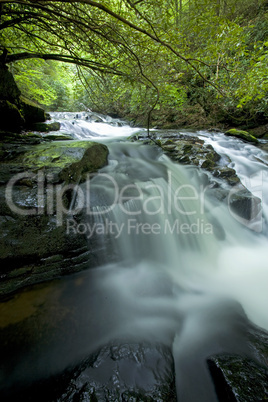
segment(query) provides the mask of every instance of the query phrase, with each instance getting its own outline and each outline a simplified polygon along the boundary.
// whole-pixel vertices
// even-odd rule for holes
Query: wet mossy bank
[[[71,230],[68,234],[67,222],[68,210],[73,198],[74,186],[85,181],[94,173],[107,164],[108,149],[105,145],[89,141],[60,141],[46,142],[36,134],[14,134],[8,133],[5,141],[0,144],[0,223],[1,227],[0,250],[1,267],[0,272],[0,295],[11,293],[21,287],[57,277],[67,273],[75,272],[88,267],[89,262],[94,265],[94,246],[88,248],[86,237],[77,235]],[[75,219],[79,221],[79,212]]]

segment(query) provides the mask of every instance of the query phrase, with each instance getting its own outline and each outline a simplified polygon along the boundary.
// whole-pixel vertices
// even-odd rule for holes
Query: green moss
[[[246,131],[234,129],[229,129],[225,134],[230,136],[234,136],[242,139],[248,142],[258,143],[258,142],[257,138],[250,134]]]
[[[157,139],[156,141],[155,139],[155,144],[159,146],[159,147],[163,147],[162,146],[161,140]]]
[[[164,144],[165,145],[174,145],[174,141],[170,139],[169,139],[165,141]]]
[[[209,152],[206,157],[208,159],[213,162],[218,162],[220,160],[220,156],[221,155],[217,154],[213,149],[212,152]]]
[[[193,146],[191,145],[185,145],[182,150],[183,150],[184,154],[187,154],[192,152],[193,148]]]
[[[84,181],[87,174],[95,172],[99,169],[107,164],[108,149],[105,145],[94,142],[86,141],[60,141],[47,144],[42,144],[35,146],[35,152],[30,151],[21,156],[19,161],[26,168],[33,170],[45,169],[47,172],[51,169],[57,170],[61,181],[70,182]]]
[[[202,163],[201,167],[208,170],[211,170],[215,168],[215,162],[209,159],[207,159]]]

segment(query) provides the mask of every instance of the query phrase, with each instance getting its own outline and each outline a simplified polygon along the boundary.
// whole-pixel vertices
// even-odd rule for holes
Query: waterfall
[[[93,352],[99,347],[114,340],[161,343],[172,348],[175,365],[178,399],[186,402],[205,401],[213,402],[217,400],[213,385],[206,366],[206,358],[214,354],[247,352],[247,345],[240,324],[247,321],[243,312],[254,323],[268,330],[268,319],[267,315],[268,295],[266,286],[268,279],[267,246],[268,242],[264,229],[251,230],[248,224],[238,219],[227,204],[220,203],[204,174],[196,167],[174,164],[164,155],[159,147],[126,142],[123,138],[137,130],[118,122],[113,126],[109,125],[102,116],[102,122],[91,122],[86,113],[73,119],[62,119],[62,131],[70,130],[79,139],[93,138],[105,142],[109,147],[109,164],[87,182],[80,185],[88,202],[83,211],[83,234],[87,235],[89,249],[97,243],[99,252],[99,266],[53,284],[51,291],[64,296],[61,303],[71,319],[55,331],[48,342],[49,348],[43,344],[38,358],[38,367],[52,367],[56,371]],[[221,155],[229,157],[246,185],[246,178],[250,171],[258,182],[261,168],[263,181],[267,179],[267,167],[259,161],[264,158],[264,152],[251,160],[246,156],[257,152],[255,146],[242,155],[239,149],[225,148],[223,135],[210,136],[203,132],[197,133],[211,142]],[[267,218],[267,184],[262,183],[262,213],[257,216],[255,225],[265,225]],[[70,218],[70,230],[79,234],[79,224]],[[255,181],[253,185],[259,197],[260,190]],[[63,331],[65,335],[65,343],[61,342]],[[71,320],[76,323],[73,330]],[[21,371],[25,366],[20,362]]]

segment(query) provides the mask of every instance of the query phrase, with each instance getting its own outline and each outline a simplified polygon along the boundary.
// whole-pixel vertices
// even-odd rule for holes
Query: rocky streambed
[[[91,338],[95,340],[98,336],[97,326],[82,334],[79,312],[87,307],[82,302],[82,295],[91,295],[88,302],[109,309],[108,305],[96,290],[87,287],[89,282],[83,277],[70,277],[60,290],[54,290],[54,283],[44,291],[40,283],[99,265],[100,244],[93,237],[89,242],[86,236],[76,236],[72,231],[67,233],[66,222],[58,212],[56,206],[60,199],[62,210],[67,217],[69,209],[73,211],[75,185],[85,182],[90,174],[97,172],[108,164],[108,149],[106,145],[90,141],[78,141],[59,134],[39,134],[35,132],[20,134],[5,133],[2,137],[0,172],[0,219],[2,231],[0,242],[1,258],[0,293],[5,307],[10,303],[15,316],[3,317],[0,323],[0,339],[3,346],[3,362],[11,367],[12,362],[31,351],[33,367],[39,370],[39,362],[35,355],[46,349],[52,354],[56,343],[54,336],[60,330],[63,334],[59,354],[66,363],[65,370],[57,371],[57,364],[41,379],[33,381],[27,380],[27,372],[32,370],[21,363],[20,369],[25,372],[16,386],[10,380],[1,392],[6,401],[19,396],[30,401],[131,401],[196,401],[183,393],[188,379],[178,369],[177,352],[173,347],[174,333],[169,334],[169,342],[148,342],[119,338],[99,345],[92,352],[87,344]],[[212,381],[212,393],[220,401],[258,402],[268,398],[268,336],[267,332],[250,323],[241,308],[234,303],[231,309],[233,316],[227,328],[221,327],[221,343],[233,336],[234,327],[244,341],[239,353],[210,354],[203,360]],[[207,190],[218,203],[229,203],[234,212],[248,221],[260,213],[261,201],[243,185],[227,158],[223,159],[212,146],[196,136],[169,131],[165,132],[151,132],[150,139],[143,133],[132,135],[131,141],[144,143],[160,149],[175,163],[200,167]],[[78,356],[69,364],[68,355],[74,353],[72,343],[75,338],[79,339]],[[203,380],[197,376],[189,384],[189,388],[198,388]],[[81,222],[83,211],[81,207],[72,217],[77,222]],[[185,361],[185,374],[192,363],[192,351]],[[49,291],[49,302],[40,314],[37,309],[45,303]],[[17,291],[31,284],[30,292]],[[200,402],[211,402],[205,397],[200,396]],[[229,195],[232,188],[237,188],[230,199]],[[19,335],[11,341],[10,333]],[[75,299],[70,288],[76,288]],[[26,350],[24,337],[29,337]],[[92,274],[85,270],[85,277]],[[65,297],[70,299],[67,307]],[[84,349],[89,351],[85,357]]]
[[[89,265],[95,266],[98,260],[93,246],[89,251],[86,236],[75,236],[72,231],[67,235],[66,222],[63,218],[61,226],[57,224],[59,217],[56,210],[57,198],[66,215],[71,202],[72,186],[84,182],[88,174],[95,173],[108,163],[108,149],[105,145],[90,141],[78,141],[61,133],[47,134],[29,133],[19,134],[6,133],[2,137],[0,152],[1,161],[0,170],[0,190],[1,206],[0,215],[2,234],[0,241],[1,258],[1,271],[0,294],[7,294],[21,287],[64,274],[78,271]],[[131,136],[131,141],[139,141],[145,144],[161,147],[164,153],[173,161],[180,164],[198,166],[204,171],[204,179],[214,197],[220,202],[229,202],[234,212],[247,219],[258,214],[260,209],[260,200],[252,195],[241,183],[234,169],[227,166],[230,161],[223,163],[219,154],[200,138],[169,131],[155,134],[151,133],[151,140],[144,134]],[[230,189],[236,185],[235,194],[229,199]]]

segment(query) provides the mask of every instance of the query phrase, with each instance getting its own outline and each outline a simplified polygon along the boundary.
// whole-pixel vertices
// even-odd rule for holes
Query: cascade
[[[88,182],[80,185],[88,204],[84,206],[82,219],[79,223],[69,216],[69,229],[79,236],[82,232],[88,236],[89,250],[93,243],[99,250],[98,267],[42,286],[40,292],[47,292],[49,301],[40,307],[37,322],[42,328],[49,320],[51,327],[52,314],[64,316],[59,325],[44,335],[46,342],[33,339],[35,348],[28,345],[24,352],[20,351],[17,358],[12,354],[15,367],[9,376],[4,378],[9,385],[32,378],[45,377],[65,368],[94,352],[99,347],[114,340],[161,343],[172,348],[175,367],[178,401],[218,401],[205,361],[208,356],[220,353],[248,353],[241,322],[247,322],[244,314],[255,324],[268,330],[267,306],[268,296],[266,285],[268,279],[267,250],[268,241],[264,231],[267,219],[267,169],[265,153],[250,145],[243,147],[238,140],[225,141],[223,134],[191,133],[203,138],[214,147],[223,158],[227,156],[246,186],[250,184],[255,195],[262,198],[262,215],[258,215],[256,224],[252,230],[236,218],[228,206],[219,202],[198,168],[174,164],[161,151],[159,147],[126,142],[125,137],[141,129],[134,129],[119,121],[111,121],[103,116],[97,116],[101,121],[95,122],[93,117],[85,113],[73,118],[73,114],[54,114],[54,119],[62,118],[62,131],[72,133],[77,139],[91,139],[104,142],[109,146],[109,164]],[[31,360],[31,368],[26,364],[27,359]],[[29,292],[29,298],[36,297]]]

